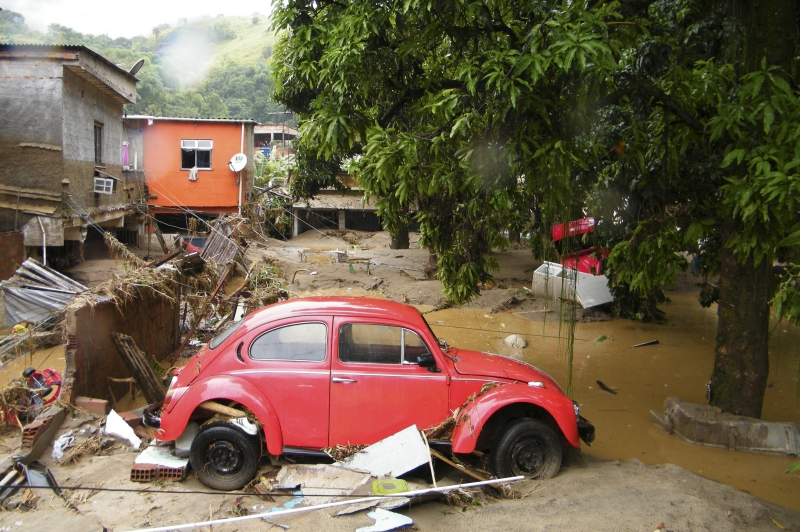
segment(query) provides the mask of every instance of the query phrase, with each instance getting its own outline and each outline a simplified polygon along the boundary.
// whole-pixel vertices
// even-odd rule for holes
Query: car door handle
[[[334,377],[332,380],[333,383],[342,383],[346,384],[358,382],[357,381],[356,379]]]

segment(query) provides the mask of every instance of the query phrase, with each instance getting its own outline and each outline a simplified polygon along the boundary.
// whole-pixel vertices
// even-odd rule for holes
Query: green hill
[[[127,114],[209,118],[251,118],[263,123],[281,123],[283,116],[271,114],[284,110],[270,99],[271,81],[268,62],[275,39],[266,16],[232,17],[210,17],[190,22],[185,20],[176,28],[165,24],[154,27],[150,35],[112,39],[106,35],[83,34],[65,26],[51,24],[46,35],[31,29],[24,23],[24,14],[0,10],[0,42],[46,44],[83,44],[124,68],[129,68],[142,57],[146,63],[136,76],[140,78],[137,104],[126,109]]]

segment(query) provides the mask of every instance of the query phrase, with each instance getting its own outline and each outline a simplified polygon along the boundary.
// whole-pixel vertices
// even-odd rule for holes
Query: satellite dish
[[[141,59],[140,59],[133,65],[129,71],[130,75],[136,75],[141,68],[144,64],[144,58],[143,58]]]
[[[238,172],[242,171],[245,167],[247,163],[247,156],[243,153],[236,153],[231,159],[228,164],[229,168],[234,172]]]

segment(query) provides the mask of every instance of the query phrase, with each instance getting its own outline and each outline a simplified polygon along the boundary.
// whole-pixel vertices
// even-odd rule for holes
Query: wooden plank
[[[199,325],[205,314],[207,309],[211,302],[217,295],[221,289],[231,270],[226,267],[219,279],[218,283],[213,292],[205,302],[201,310],[195,318],[195,322],[190,330],[187,334],[170,361],[170,366],[172,366],[190,340]]]
[[[431,456],[441,460],[455,468],[460,471],[476,479],[482,481],[488,480],[487,478],[480,475],[474,472],[470,469],[460,465],[453,461],[447,458],[436,450],[432,449],[430,451]]]
[[[214,413],[220,414],[234,418],[246,417],[246,413],[244,411],[232,408],[221,404],[214,401],[207,401],[200,404],[199,407]]]
[[[145,354],[140,351],[130,336],[112,332],[110,336],[118,352],[134,378],[140,387],[147,400],[151,403],[163,401],[166,394],[166,389],[156,371],[151,367],[146,358]]]

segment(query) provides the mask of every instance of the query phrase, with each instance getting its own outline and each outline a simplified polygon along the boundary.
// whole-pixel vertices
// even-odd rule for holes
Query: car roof
[[[265,307],[252,313],[246,318],[245,325],[249,327],[258,325],[282,318],[305,315],[331,315],[364,317],[388,319],[415,324],[424,327],[425,322],[420,313],[413,307],[392,301],[372,298],[339,296],[316,296],[292,299]]]

